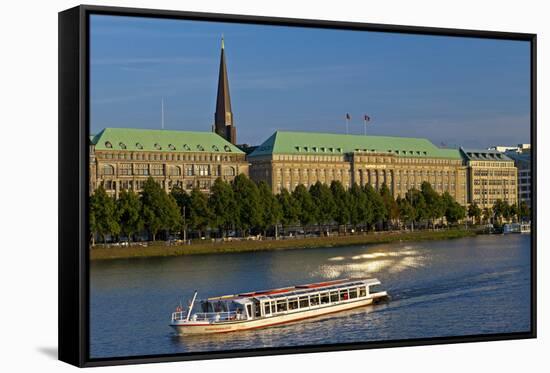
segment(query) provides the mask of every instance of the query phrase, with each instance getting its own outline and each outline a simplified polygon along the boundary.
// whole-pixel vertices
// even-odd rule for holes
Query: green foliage
[[[325,208],[329,213],[329,209],[333,210],[331,214],[335,222],[339,225],[344,225],[348,224],[351,220],[352,198],[351,192],[346,190],[340,181],[332,181],[330,188],[331,189],[326,192],[330,192],[333,200],[332,206],[330,206],[330,200],[331,198],[327,196],[321,203],[326,204],[331,207],[325,207],[321,206],[320,209]]]
[[[385,183],[383,183],[381,187],[379,192],[383,202],[386,212],[386,219],[389,221],[395,220],[399,218],[399,208],[396,201]]]
[[[365,224],[368,222],[372,221],[372,210],[370,205],[370,201],[367,199],[366,192],[357,184],[355,182],[349,190],[350,200],[350,222],[353,226],[357,226],[359,224]]]
[[[90,198],[90,203],[89,207],[90,213],[90,227],[92,235],[95,234],[99,234],[105,243],[105,237],[107,234],[116,235],[120,233],[120,226],[118,222],[118,213],[116,208],[116,204],[114,199],[108,196],[103,186],[99,186]]]
[[[260,226],[262,219],[261,207],[259,191],[257,185],[251,180],[243,174],[239,174],[234,180],[232,184],[233,191],[236,207],[236,216],[235,223],[237,227],[245,232],[245,233],[254,227]]]
[[[442,193],[442,199],[445,206],[445,211],[444,215],[447,221],[453,224],[463,219],[466,215],[466,210],[463,206],[456,202],[452,196],[447,192]]]
[[[381,196],[372,186],[367,184],[364,188],[364,192],[366,193],[366,197],[368,201],[367,206],[371,209],[372,213],[369,217],[371,218],[366,222],[368,225],[375,224],[382,222],[386,219],[387,213],[385,205],[383,200]]]
[[[321,225],[330,223],[332,221],[334,213],[337,212],[335,201],[331,192],[331,190],[327,185],[318,181],[310,188],[309,193],[313,202],[316,207],[311,213],[314,214],[314,220],[317,224]]]
[[[202,232],[206,229],[209,223],[210,215],[210,210],[208,204],[208,197],[202,192],[198,188],[194,188],[190,194],[189,214],[188,223],[190,228],[199,232],[199,236],[202,236]]]
[[[475,203],[470,204],[468,208],[468,213],[467,211],[468,216],[474,220],[474,223],[479,222],[481,218],[482,212],[481,208],[479,207],[477,203],[473,202]]]
[[[287,189],[283,188],[279,194],[277,195],[277,199],[281,208],[282,216],[282,224],[286,226],[296,224],[299,220],[299,206],[297,202]]]
[[[424,216],[429,219],[433,227],[434,220],[442,218],[444,216],[446,207],[442,197],[433,188],[430,183],[424,181],[421,185],[421,193],[424,199],[426,206],[426,212]]]
[[[292,197],[296,202],[298,209],[297,208],[298,215],[297,213],[298,220],[302,226],[310,225],[316,220],[317,214],[317,208],[311,195],[303,184],[299,184],[292,193]]]
[[[278,200],[267,183],[265,181],[261,181],[258,185],[258,189],[259,193],[261,208],[260,207],[261,217],[261,222],[259,228],[264,232],[270,227],[280,223],[282,219],[283,212]]]
[[[132,191],[122,190],[116,203],[118,214],[118,219],[120,227],[120,231],[128,237],[128,241],[131,241],[131,236],[143,229],[144,223],[141,214],[142,206],[138,194]]]
[[[518,215],[520,219],[529,221],[531,220],[530,216],[531,214],[530,209],[527,203],[523,201],[521,202],[520,203],[518,209]]]
[[[145,226],[151,234],[154,242],[157,234],[161,230],[173,230],[178,228],[181,224],[181,216],[178,205],[173,196],[167,194],[157,182],[153,178],[149,177],[145,183],[141,193],[142,213]]]
[[[236,205],[233,190],[229,184],[225,182],[220,178],[217,178],[211,188],[211,193],[208,199],[208,206],[211,216],[211,226],[216,227],[222,232],[225,232],[230,229],[235,219],[236,211]]]
[[[413,224],[416,218],[416,214],[414,208],[407,198],[402,198],[398,197],[397,201],[396,201],[399,209],[400,219],[406,224]]]

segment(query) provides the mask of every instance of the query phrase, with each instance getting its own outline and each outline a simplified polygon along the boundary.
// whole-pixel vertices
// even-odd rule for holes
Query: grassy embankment
[[[162,242],[145,247],[141,246],[121,247],[94,247],[91,251],[91,259],[96,260],[174,256],[217,253],[252,252],[260,251],[326,247],[386,243],[404,241],[417,241],[451,239],[473,236],[477,233],[473,230],[455,229],[447,230],[407,232],[382,232],[359,235],[324,237],[316,237],[276,240],[252,241],[230,241],[226,242],[194,241],[191,245],[168,246]]]

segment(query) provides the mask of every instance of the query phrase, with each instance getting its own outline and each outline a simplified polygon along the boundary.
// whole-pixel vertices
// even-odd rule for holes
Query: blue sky
[[[528,42],[317,29],[94,15],[91,19],[91,129],[93,134],[105,127],[161,128],[161,100],[165,99],[165,129],[209,131],[214,117],[221,35],[224,35],[232,104],[239,143],[259,144],[278,129],[345,133],[345,113],[351,113],[350,133],[363,134],[363,114],[370,115],[368,134],[380,135],[427,137],[437,145],[473,147],[529,142],[530,55]]]

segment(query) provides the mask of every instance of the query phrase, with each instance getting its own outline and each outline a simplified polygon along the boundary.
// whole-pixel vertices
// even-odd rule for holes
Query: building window
[[[103,175],[114,175],[114,167],[106,164],[106,165],[103,166]]]
[[[193,176],[194,174],[193,170],[193,166],[189,165],[188,165],[186,166],[185,167],[185,175],[188,176]]]
[[[119,167],[119,175],[126,176],[131,175],[131,164],[121,164]]]
[[[154,176],[160,176],[164,175],[163,165],[152,165],[151,168],[151,175]]]
[[[148,176],[149,174],[148,165],[146,164],[136,164],[135,167],[135,174],[137,175],[144,176]]]
[[[199,176],[207,176],[210,174],[209,171],[209,166],[207,165],[196,165],[197,172]]]
[[[170,168],[170,175],[173,176],[179,176],[181,175],[181,171],[180,167],[176,166],[174,166]]]
[[[224,174],[226,176],[235,176],[235,168],[233,167],[227,167],[226,169],[225,167]]]

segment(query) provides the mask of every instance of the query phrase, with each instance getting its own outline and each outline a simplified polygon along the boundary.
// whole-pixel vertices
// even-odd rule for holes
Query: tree
[[[332,216],[339,226],[344,226],[344,232],[348,231],[347,230],[347,225],[350,221],[351,217],[351,192],[346,191],[346,190],[340,181],[332,181],[330,187],[329,191],[332,197],[334,206],[333,209]],[[326,204],[330,199],[328,197]]]
[[[182,224],[181,229],[182,235],[182,239],[186,240],[187,222],[189,221],[190,207],[190,196],[181,186],[177,185],[171,189],[170,195],[173,197],[177,204],[182,217],[181,222]]]
[[[364,188],[365,193],[368,201],[366,207],[371,209],[371,214],[368,214],[367,226],[369,227],[373,224],[380,223],[386,219],[387,213],[382,197],[380,195],[371,185],[367,184]]]
[[[212,186],[210,191],[211,193],[208,199],[208,206],[211,217],[211,226],[218,228],[220,235],[225,236],[226,232],[230,229],[235,219],[236,206],[232,186],[220,178],[217,178]]]
[[[509,215],[509,204],[501,199],[497,199],[494,204],[492,209],[493,211],[494,216],[500,224],[502,221],[503,216],[506,219]]]
[[[468,216],[473,219],[474,225],[477,221],[479,224],[482,212],[482,211],[478,204],[474,202],[475,203],[470,204],[468,208]]]
[[[483,209],[483,211],[482,215],[484,223],[488,223],[493,216],[493,213],[491,208],[487,208],[487,207]]]
[[[287,189],[283,188],[277,196],[278,201],[282,211],[282,221],[283,226],[286,226],[294,224],[298,221],[299,208],[293,196],[289,193]]]
[[[93,195],[90,198],[90,226],[92,238],[92,244],[93,242],[93,236],[98,233],[102,238],[103,243],[106,243],[106,234],[117,235],[120,231],[120,227],[118,223],[118,215],[116,207],[115,200],[108,195],[101,184],[95,191]]]
[[[517,219],[519,219],[519,209],[518,205],[514,203],[515,204],[510,205],[509,212],[510,216],[514,221]]]
[[[444,192],[441,197],[445,206],[445,217],[448,222],[453,224],[464,218],[466,214],[466,209],[461,205],[457,202],[454,199],[448,192]]]
[[[131,241],[132,235],[143,229],[144,223],[141,214],[141,202],[138,195],[131,190],[122,190],[116,203],[119,217],[120,231],[127,236],[129,242]]]
[[[173,196],[167,194],[164,190],[153,178],[149,177],[144,184],[141,194],[142,213],[145,226],[151,234],[154,242],[159,231],[164,230],[170,230],[177,229],[181,223],[181,215],[177,203]]]
[[[200,237],[202,237],[202,233],[208,226],[210,215],[210,211],[208,205],[208,197],[196,187],[192,189],[190,194],[189,215],[189,226],[194,230],[198,231]]]
[[[260,200],[261,222],[260,227],[265,237],[266,231],[270,226],[276,226],[280,223],[283,214],[281,206],[278,199],[276,197],[269,186],[265,181],[261,181],[258,185],[258,188]],[[277,232],[275,235],[277,236]]]
[[[429,220],[433,229],[435,219],[439,219],[443,216],[445,211],[445,207],[442,199],[440,195],[433,188],[430,183],[425,181],[421,185],[421,192],[426,204],[426,213],[425,215]]]
[[[407,198],[398,197],[396,202],[398,206],[399,210],[400,218],[404,223],[405,225],[410,224],[411,226],[411,230],[414,230],[414,222],[416,218],[416,214],[414,208]]]
[[[317,215],[317,207],[314,202],[310,194],[303,184],[299,184],[292,193],[294,199],[298,208],[298,220],[303,227],[304,227],[313,223]]]
[[[372,210],[370,206],[369,201],[367,198],[366,193],[356,182],[351,187],[349,191],[350,201],[350,223],[355,227],[361,223],[365,223],[372,220]]]
[[[399,209],[395,199],[394,199],[392,194],[389,189],[385,183],[383,183],[380,189],[380,195],[384,204],[386,212],[386,225],[390,225],[393,221],[399,218]]]
[[[428,218],[426,203],[423,195],[418,189],[412,188],[406,194],[406,198],[413,208],[414,210],[414,217],[413,222],[420,222],[423,220]]]
[[[519,205],[518,212],[519,217],[522,221],[526,219],[529,221],[531,220],[530,216],[531,214],[530,209],[528,205],[525,201],[521,201]]]
[[[314,204],[317,208],[315,210],[314,220],[319,226],[319,231],[322,231],[321,226],[325,224],[329,224],[332,220],[332,218],[336,210],[336,206],[330,189],[327,185],[318,181],[310,188],[309,193]]]
[[[260,209],[261,208],[259,192],[256,184],[243,174],[239,174],[233,181],[232,186],[236,207],[236,217],[235,222],[237,227],[241,229],[245,236],[250,229],[260,226],[262,217]]]

